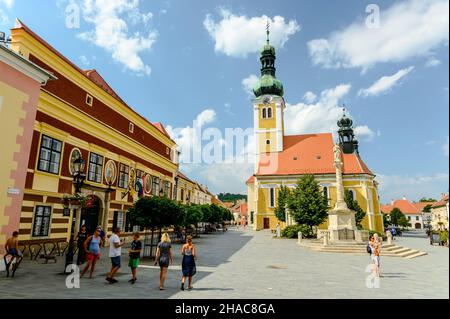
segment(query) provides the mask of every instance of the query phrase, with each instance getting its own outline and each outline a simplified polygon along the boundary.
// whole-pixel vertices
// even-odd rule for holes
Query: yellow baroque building
[[[82,70],[18,20],[16,25],[11,31],[11,49],[33,64],[53,74],[56,79],[41,88],[37,101],[37,111],[30,125],[32,139],[28,161],[20,169],[26,173],[22,205],[16,214],[20,214],[19,241],[27,246],[34,243],[68,241],[73,227],[76,234],[83,223],[91,233],[99,224],[109,234],[115,226],[131,232],[133,228],[127,222],[126,213],[138,196],[162,196],[175,197],[175,180],[178,169],[178,156],[175,143],[169,136],[160,123],[151,123],[128,106],[95,70]],[[64,200],[65,195],[74,194],[73,175],[74,161],[79,158],[84,159],[86,180],[80,192],[89,199],[89,205],[78,209],[76,205],[68,205]],[[76,217],[76,222],[72,225],[72,217]]]
[[[337,199],[336,178],[333,149],[335,144],[331,133],[324,133],[300,135],[285,135],[284,128],[284,117],[285,105],[283,84],[276,77],[275,61],[276,57],[275,48],[271,46],[268,39],[261,51],[261,77],[254,88],[255,99],[253,100],[254,120],[254,132],[256,147],[256,157],[254,173],[247,181],[249,220],[255,230],[274,229],[279,221],[274,215],[274,211],[277,204],[277,196],[281,185],[294,188],[299,177],[308,174],[314,175],[328,200],[331,211],[334,207]],[[355,137],[352,126],[354,122],[344,115],[338,123],[339,129],[339,144],[342,152],[343,170],[343,187],[348,190],[366,213],[362,226],[366,229],[382,232],[384,228],[375,176],[361,159],[358,148],[358,142]],[[327,221],[319,227],[324,230],[328,227]]]

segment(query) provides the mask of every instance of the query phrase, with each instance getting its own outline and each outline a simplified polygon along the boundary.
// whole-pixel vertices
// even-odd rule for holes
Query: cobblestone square
[[[428,255],[410,260],[394,257],[383,257],[381,285],[379,289],[370,289],[366,287],[366,268],[370,261],[367,255],[316,252],[297,246],[296,240],[274,239],[269,232],[258,232],[238,230],[232,230],[228,232],[202,236],[194,241],[198,247],[198,272],[194,279],[194,291],[180,291],[181,270],[180,245],[174,245],[175,264],[169,271],[165,292],[159,292],[159,269],[153,266],[150,261],[143,261],[138,271],[138,282],[134,285],[129,284],[130,275],[127,266],[128,258],[124,249],[118,284],[110,285],[105,281],[105,275],[110,266],[105,249],[93,279],[81,279],[81,289],[66,289],[66,276],[58,274],[63,271],[63,258],[59,256],[57,264],[44,264],[42,260],[35,261],[25,260],[13,279],[6,277],[4,272],[0,273],[0,298],[44,298],[71,299],[76,298],[111,299],[195,299],[212,298],[235,299],[249,298],[264,299],[355,298],[449,298],[449,257],[448,248],[429,245],[426,238],[410,237],[397,238],[397,244],[428,252]]]

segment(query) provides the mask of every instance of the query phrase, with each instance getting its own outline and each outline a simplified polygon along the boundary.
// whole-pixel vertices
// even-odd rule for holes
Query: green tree
[[[151,230],[151,242],[153,242],[154,232],[155,230],[159,230],[159,237],[161,237],[162,232],[162,228],[172,226],[177,226],[182,224],[184,219],[184,211],[180,205],[174,201],[169,199],[166,197],[160,197],[154,196],[152,197],[146,197],[139,199],[129,211],[129,218],[133,225],[138,225]],[[152,249],[149,254],[152,255]]]
[[[419,202],[437,202],[437,201],[436,199],[423,197],[423,198],[420,199]]]
[[[279,191],[278,194],[277,202],[277,206],[275,209],[275,215],[279,221],[284,222],[286,221],[286,207],[287,203],[290,193],[289,188],[286,186],[281,186]]]
[[[425,206],[423,210],[423,212],[430,213],[431,211],[432,206],[434,205],[431,204],[429,204]]]
[[[345,193],[345,201],[349,209],[352,210],[356,212],[355,217],[356,225],[361,227],[361,223],[364,218],[366,214],[364,210],[360,207],[358,201],[354,200],[350,192],[346,188]]]
[[[384,228],[390,227],[388,226],[391,225],[391,223],[390,218],[388,214],[383,213],[382,216],[383,214],[383,222]]]
[[[199,205],[191,204],[184,206],[185,215],[184,213],[184,223],[185,230],[188,228],[192,227],[192,224],[195,228],[196,234],[197,237],[198,235],[198,224],[202,221],[203,217],[202,209]]]
[[[293,219],[300,225],[307,225],[312,233],[313,226],[317,226],[323,223],[328,216],[328,201],[321,191],[318,183],[315,179],[313,175],[305,175],[298,180],[296,188],[291,193],[288,200],[288,206]]]
[[[401,211],[401,210],[397,208],[393,208],[391,212],[390,213],[390,217],[391,225],[404,227],[408,227],[411,226],[406,217]]]

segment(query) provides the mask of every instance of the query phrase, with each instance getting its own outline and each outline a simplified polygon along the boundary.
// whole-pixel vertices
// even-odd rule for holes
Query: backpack
[[[370,243],[368,243],[366,248],[367,252],[367,253],[372,254],[372,249]]]

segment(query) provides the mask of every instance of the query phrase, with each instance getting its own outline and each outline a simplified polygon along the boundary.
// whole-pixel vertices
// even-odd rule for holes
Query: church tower
[[[267,29],[267,42],[261,50],[261,76],[255,86],[253,91],[256,97],[253,101],[254,117],[254,131],[256,151],[256,163],[258,163],[261,154],[279,152],[283,151],[284,119],[285,102],[283,97],[284,93],[283,84],[276,77],[276,70],[275,66],[276,54],[275,48],[271,45],[269,37],[270,33],[268,24]]]
[[[359,145],[354,133],[353,127],[353,121],[345,115],[345,108],[343,117],[339,120],[337,124],[339,128],[338,132],[339,136],[339,143],[344,154],[351,154],[355,153],[359,155],[359,148],[358,150]]]

